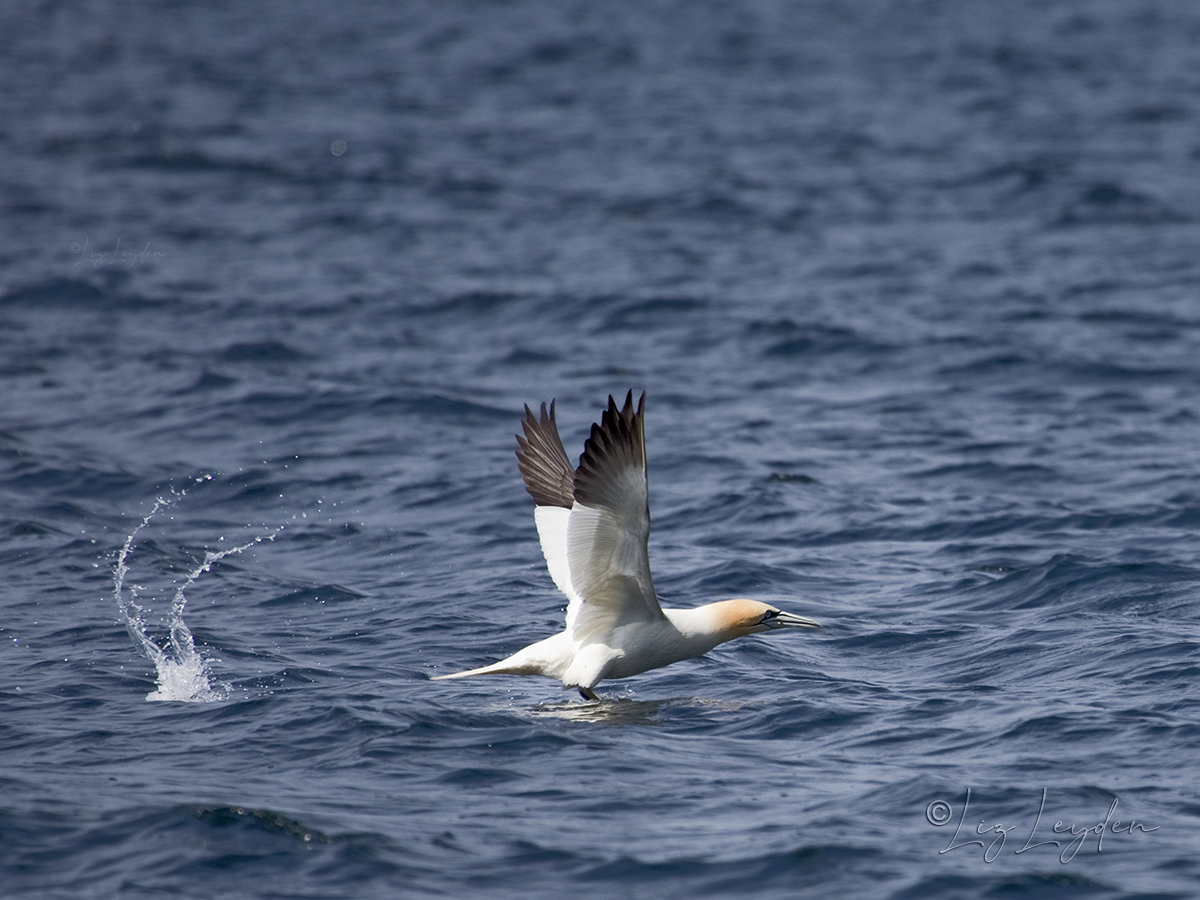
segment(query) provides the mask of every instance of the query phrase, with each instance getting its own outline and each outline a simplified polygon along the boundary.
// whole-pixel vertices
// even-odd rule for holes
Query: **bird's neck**
[[[743,630],[730,628],[720,613],[719,604],[711,604],[691,609],[663,609],[664,614],[679,633],[680,640],[687,646],[695,650],[694,655],[699,655],[720,644],[743,634]]]

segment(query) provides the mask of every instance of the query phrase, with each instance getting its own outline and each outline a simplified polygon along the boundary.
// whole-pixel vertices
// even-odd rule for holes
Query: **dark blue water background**
[[[1183,897],[1200,895],[1200,418],[1200,6],[1181,2],[423,2],[133,3],[8,3],[0,19],[0,894],[18,898],[769,897]],[[604,686],[605,703],[589,707],[542,678],[430,683],[428,676],[488,662],[561,627],[563,602],[546,575],[512,452],[521,405],[554,398],[572,455],[609,394],[647,389],[654,571],[665,602],[681,606],[747,594],[823,621],[825,631],[745,639],[693,661]]]

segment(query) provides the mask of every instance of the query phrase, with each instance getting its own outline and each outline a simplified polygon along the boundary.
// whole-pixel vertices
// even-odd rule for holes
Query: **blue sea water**
[[[149,3],[12,3],[0,16],[0,562],[0,896],[17,898],[782,897],[1200,897],[1200,6],[1174,2],[543,2]],[[595,706],[543,679],[428,680],[498,658],[561,627],[564,603],[546,573],[512,451],[523,404],[556,398],[566,449],[574,455],[610,393],[646,390],[655,583],[670,606],[749,595],[823,622],[823,631],[744,638],[693,661],[602,686]]]

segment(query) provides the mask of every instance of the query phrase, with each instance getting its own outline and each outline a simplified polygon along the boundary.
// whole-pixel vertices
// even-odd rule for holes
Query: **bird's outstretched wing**
[[[527,490],[536,503],[535,518],[551,577],[568,598],[567,629],[581,643],[628,622],[661,619],[663,615],[654,590],[648,559],[649,510],[644,437],[644,392],[635,412],[631,390],[619,411],[612,396],[599,424],[594,424],[577,469],[571,470],[555,424],[553,402],[548,415],[544,403],[538,419],[527,406],[516,453]]]
[[[557,429],[552,400],[548,413],[545,402],[541,404],[539,419],[526,404],[522,427],[525,436],[518,435],[518,463],[527,491],[536,503],[535,519],[543,552],[553,581],[569,600],[568,619],[582,602],[573,587],[568,566],[567,537],[569,515],[574,502],[574,473],[564,449]]]

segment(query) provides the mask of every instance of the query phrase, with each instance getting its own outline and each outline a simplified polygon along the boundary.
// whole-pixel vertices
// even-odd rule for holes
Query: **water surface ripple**
[[[396,2],[205,4],[88,0],[5,15],[0,113],[0,605],[0,893],[9,898],[780,897],[1183,897],[1200,895],[1200,561],[1200,7],[1147,0],[879,3]],[[667,604],[751,595],[824,622],[823,632],[742,639],[694,661],[603,686],[604,703],[584,705],[543,679],[430,682],[428,676],[489,662],[560,627],[564,604],[545,571],[512,451],[522,405],[556,398],[567,449],[575,454],[608,393],[646,389],[655,580]]]

